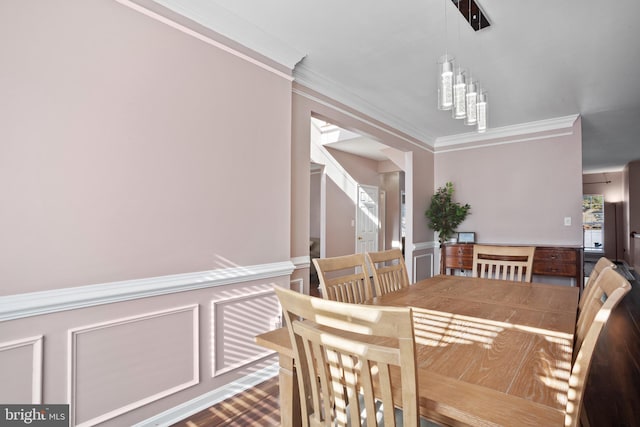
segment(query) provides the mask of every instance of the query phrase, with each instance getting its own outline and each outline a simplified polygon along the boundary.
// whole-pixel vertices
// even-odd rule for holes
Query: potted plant
[[[442,251],[442,244],[449,240],[454,234],[460,223],[462,223],[469,213],[471,207],[468,203],[463,205],[453,201],[454,188],[452,182],[447,182],[444,186],[439,188],[431,198],[431,204],[425,213],[428,221],[428,226],[439,234],[439,243]],[[442,253],[441,255],[440,272],[442,272]]]

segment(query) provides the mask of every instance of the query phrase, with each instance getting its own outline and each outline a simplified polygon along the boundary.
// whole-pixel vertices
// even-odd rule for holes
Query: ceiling
[[[492,130],[579,114],[582,118],[584,172],[620,171],[627,162],[640,159],[640,28],[637,23],[640,7],[638,0],[604,1],[600,0],[530,1],[478,0],[491,23],[490,27],[476,32],[466,23],[451,0],[406,0],[402,2],[375,0],[246,0],[154,0],[159,4],[291,68],[297,81],[421,140],[435,148],[445,138],[470,132],[470,128],[436,108],[436,61],[446,50],[488,90],[490,136]]]

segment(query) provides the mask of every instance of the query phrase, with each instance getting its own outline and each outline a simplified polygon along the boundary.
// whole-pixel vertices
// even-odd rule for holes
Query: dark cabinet
[[[564,277],[575,278],[576,285],[581,287],[583,282],[582,253],[582,248],[559,246],[536,246],[533,264],[533,275]],[[452,274],[456,269],[465,270],[472,270],[473,248],[474,244],[457,244],[446,244],[442,253],[444,257],[443,263],[444,269]]]

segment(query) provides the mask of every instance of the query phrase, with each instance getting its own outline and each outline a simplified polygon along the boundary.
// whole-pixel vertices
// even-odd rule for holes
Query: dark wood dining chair
[[[405,263],[402,253],[400,249],[392,249],[388,250],[375,252],[367,252],[367,257],[372,270],[376,296],[380,296],[409,286],[409,281]]]
[[[590,284],[593,284],[604,269],[609,268],[615,269],[617,265],[605,257],[601,257],[596,263],[593,268],[589,276],[587,281],[584,286],[584,289],[579,301],[579,305],[578,309],[580,313],[585,305],[585,301],[589,300],[589,293],[595,288]]]
[[[376,420],[381,417],[385,426],[418,426],[420,422],[414,334],[411,308],[370,306],[362,305],[355,311],[352,304],[311,297],[276,286],[275,291],[281,304],[294,352],[299,390],[303,426],[335,426],[360,425],[375,426],[379,424]],[[425,420],[419,425],[432,425]]]
[[[326,258],[321,258],[313,259],[313,262],[316,267],[320,284],[320,290],[323,298],[335,301],[353,303],[362,303],[367,300],[372,298],[372,288],[369,278],[364,254],[353,254],[350,255]]]
[[[581,421],[584,391],[597,341],[613,310],[631,289],[630,283],[614,269],[605,268],[592,285],[593,289],[581,315],[583,319],[581,324],[579,319],[576,332],[576,342],[574,346],[574,357],[569,384],[568,400],[565,417],[565,427],[576,427],[581,425]]]
[[[482,245],[476,244],[473,249],[472,276],[476,277],[505,280],[531,282],[535,247],[531,246],[502,246]]]

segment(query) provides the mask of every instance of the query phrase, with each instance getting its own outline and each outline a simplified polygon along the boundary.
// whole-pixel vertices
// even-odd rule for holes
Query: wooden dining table
[[[402,290],[374,298],[366,303],[377,305],[411,307],[413,311],[420,410],[422,416],[449,425],[497,426],[564,426],[579,288],[552,284],[526,283],[455,276],[440,275],[416,283]],[[286,327],[257,335],[256,343],[279,353],[279,378],[282,426],[298,426],[301,420],[293,353]]]

